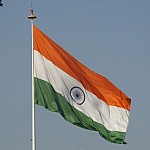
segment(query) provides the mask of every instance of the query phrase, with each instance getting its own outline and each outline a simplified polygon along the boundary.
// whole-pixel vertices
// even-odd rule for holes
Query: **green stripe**
[[[125,144],[124,140],[125,138],[125,133],[123,132],[112,131],[108,131],[103,125],[94,121],[83,113],[79,111],[69,104],[65,98],[65,97],[55,91],[51,84],[47,82],[37,78],[34,79],[35,85],[35,104],[37,104],[41,106],[43,106],[47,109],[51,111],[60,113],[64,119],[80,127],[91,130],[98,131],[101,136],[107,140],[114,143],[121,144]]]

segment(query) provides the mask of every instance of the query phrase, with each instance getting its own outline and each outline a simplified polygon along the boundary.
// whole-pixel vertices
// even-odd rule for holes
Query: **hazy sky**
[[[150,58],[150,0],[32,0],[34,9],[38,18],[34,24],[77,59],[91,69],[106,77],[118,87],[132,99],[130,121],[126,137],[127,145],[118,145],[110,143],[99,136],[98,132],[89,131],[75,126],[65,121],[59,114],[51,112],[37,105],[36,110],[37,150],[115,150],[146,150],[150,148]],[[11,149],[15,150],[31,150],[31,60],[31,30],[30,22],[27,18],[30,8],[31,0],[17,1],[3,0],[4,6],[0,8],[0,86],[1,103],[0,108],[0,150],[7,150]]]

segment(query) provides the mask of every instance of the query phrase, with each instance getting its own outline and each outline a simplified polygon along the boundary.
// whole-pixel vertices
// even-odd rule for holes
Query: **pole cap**
[[[30,12],[30,16],[28,16],[28,20],[29,19],[33,20],[37,18],[34,14],[34,11],[31,6]]]

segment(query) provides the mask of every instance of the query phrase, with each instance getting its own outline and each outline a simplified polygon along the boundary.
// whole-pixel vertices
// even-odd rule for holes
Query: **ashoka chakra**
[[[85,99],[85,95],[83,91],[80,87],[73,87],[70,91],[70,95],[74,102],[80,105],[84,103]]]

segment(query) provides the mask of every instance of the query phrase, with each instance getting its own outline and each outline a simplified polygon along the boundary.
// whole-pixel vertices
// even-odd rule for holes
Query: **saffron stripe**
[[[80,82],[84,87],[86,89],[111,106],[115,106],[129,110],[130,110],[130,104],[131,100],[119,89],[109,81],[109,80],[102,76],[89,69],[85,66],[83,65],[68,53],[53,41],[36,27],[34,25],[34,49],[40,53],[47,59],[57,66],[59,68]]]

